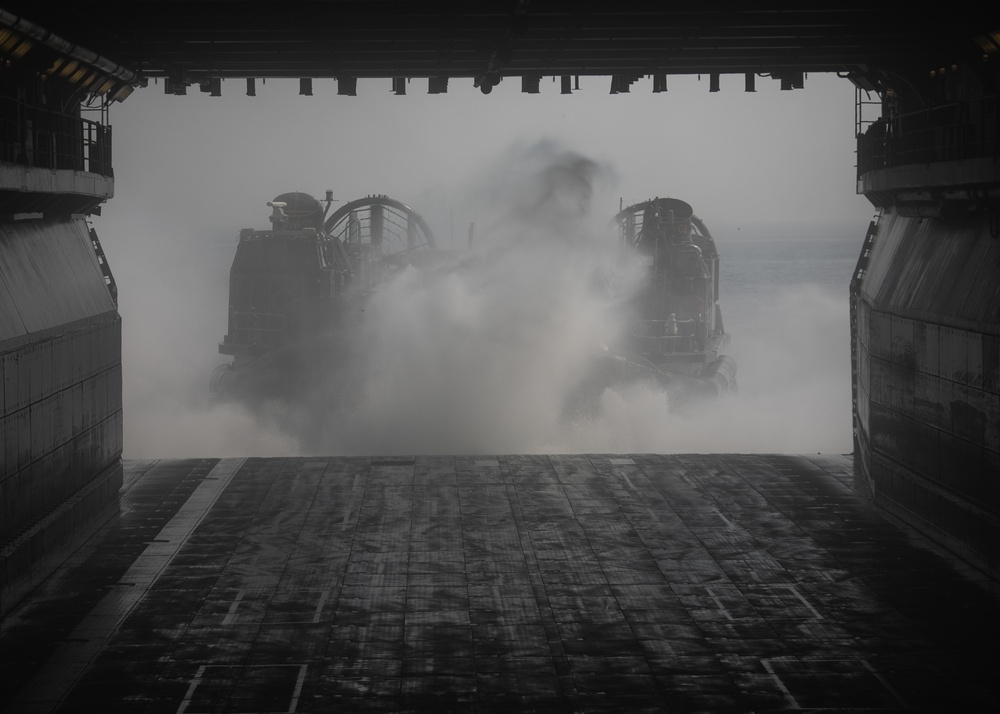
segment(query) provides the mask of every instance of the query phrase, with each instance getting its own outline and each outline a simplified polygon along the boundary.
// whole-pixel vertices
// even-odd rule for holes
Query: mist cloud
[[[188,288],[178,297],[176,283],[149,271],[132,293],[124,289],[126,457],[324,454],[731,452],[839,451],[850,448],[850,388],[846,299],[805,285],[774,293],[747,321],[725,324],[734,337],[728,351],[739,364],[740,393],[678,410],[660,385],[641,382],[599,389],[585,414],[567,409],[621,327],[602,287],[602,274],[613,261],[616,244],[607,206],[617,209],[614,168],[550,141],[513,146],[466,188],[462,196],[477,218],[474,251],[432,277],[410,266],[370,298],[358,331],[330,337],[337,349],[313,365],[307,395],[295,401],[211,402],[207,388],[210,370],[223,359],[213,350],[225,328],[226,285],[236,241],[226,241],[216,260],[184,264],[193,249],[204,253],[204,238],[173,235],[144,257],[160,265],[181,264]],[[155,303],[171,301],[174,309],[166,322]]]
[[[475,258],[433,280],[411,267],[377,292],[367,304],[357,350],[346,370],[323,384],[331,400],[348,403],[322,415],[323,430],[311,429],[304,448],[335,453],[483,453],[503,451],[525,452],[548,448],[563,421],[567,401],[601,353],[611,328],[598,290],[600,271],[614,245],[608,238],[606,216],[595,219],[592,200],[599,183],[610,180],[610,169],[549,142],[514,149],[469,192],[477,198],[483,229],[477,232]],[[361,385],[346,400],[336,391]]]

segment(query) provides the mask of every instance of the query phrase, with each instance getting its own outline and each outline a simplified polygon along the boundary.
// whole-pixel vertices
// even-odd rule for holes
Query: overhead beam
[[[933,14],[874,3],[823,3],[803,9],[774,1],[737,4],[708,0],[651,4],[624,0],[595,8],[568,0],[463,2],[458,0],[416,3],[399,0],[334,0],[315,2],[145,0],[142,13],[124,12],[117,5],[61,4],[5,0],[6,12],[30,18],[59,34],[60,30],[99,53],[154,79],[182,73],[218,77],[460,77],[560,75],[721,74],[771,71],[838,72],[871,67],[920,71],[944,63],[980,60],[974,38],[1000,29],[987,7],[959,1]]]

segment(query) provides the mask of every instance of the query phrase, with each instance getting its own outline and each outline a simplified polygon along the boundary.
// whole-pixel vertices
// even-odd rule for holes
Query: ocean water
[[[858,258],[864,234],[847,228],[841,237],[814,237],[808,234],[774,237],[770,233],[756,237],[734,237],[714,234],[720,254],[720,302],[725,308],[725,314],[733,317],[734,325],[753,318],[776,293],[808,286],[847,301],[850,280]]]
[[[732,336],[726,350],[737,361],[739,393],[731,406],[731,414],[721,417],[728,425],[728,434],[719,441],[718,451],[850,453],[852,447],[851,410],[849,287],[867,226],[835,228],[822,228],[785,231],[743,229],[737,232],[712,231],[720,251],[720,304],[726,331]]]

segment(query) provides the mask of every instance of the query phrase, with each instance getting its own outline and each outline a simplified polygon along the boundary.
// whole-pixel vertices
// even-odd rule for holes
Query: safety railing
[[[871,124],[857,138],[857,162],[858,178],[870,171],[909,165],[966,159],[996,157],[1000,148],[1000,118],[997,111],[997,95],[992,95],[971,100],[940,105],[914,112],[881,118]]]
[[[83,171],[113,178],[111,150],[111,127],[76,116],[33,106],[7,98],[0,98],[0,161],[15,163],[34,168]]]
[[[637,320],[632,322],[630,326],[630,335],[639,352],[645,354],[662,355],[697,352],[698,343],[697,336],[698,324],[695,319],[688,320]]]

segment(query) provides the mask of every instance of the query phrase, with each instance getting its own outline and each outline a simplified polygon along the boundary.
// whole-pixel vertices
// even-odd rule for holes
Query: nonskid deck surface
[[[4,622],[0,636],[0,709],[6,712],[355,712],[360,711],[637,712],[837,710],[854,711],[989,711],[997,705],[997,591],[869,508],[850,490],[851,457],[743,455],[535,455],[486,457],[282,458],[127,462],[121,513]]]

